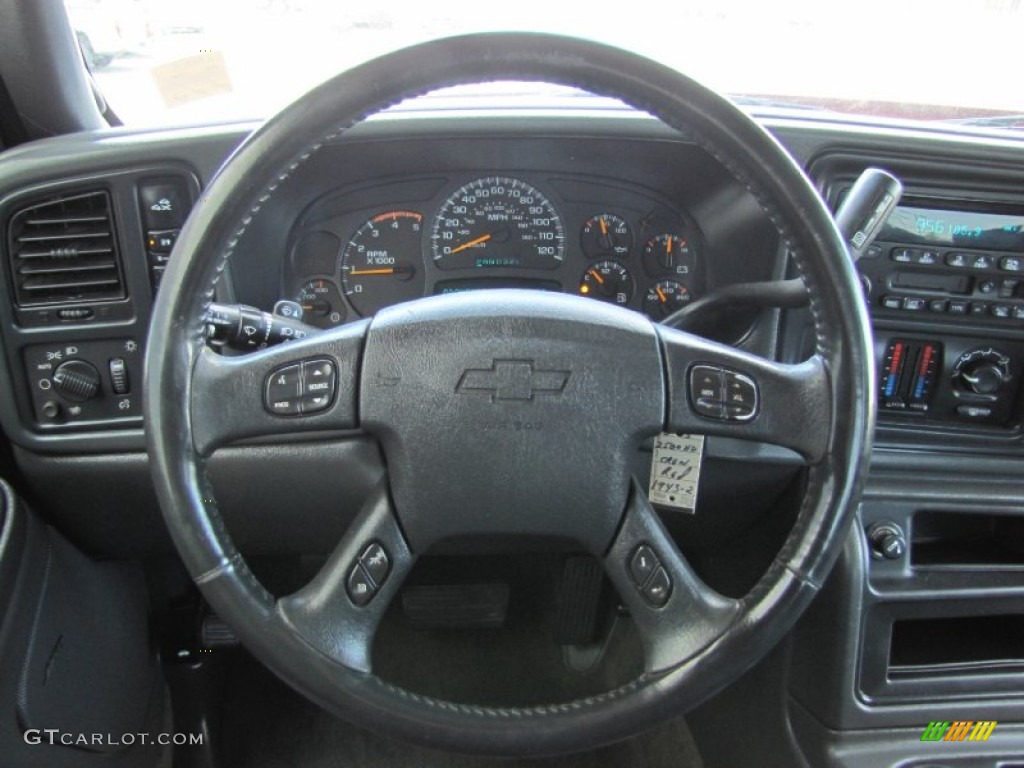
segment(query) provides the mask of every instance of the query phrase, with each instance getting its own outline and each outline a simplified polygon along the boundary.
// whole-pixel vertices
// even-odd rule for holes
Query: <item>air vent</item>
[[[8,231],[8,241],[17,304],[22,307],[120,299],[126,295],[111,212],[110,196],[105,190],[54,199],[22,209],[12,217]]]

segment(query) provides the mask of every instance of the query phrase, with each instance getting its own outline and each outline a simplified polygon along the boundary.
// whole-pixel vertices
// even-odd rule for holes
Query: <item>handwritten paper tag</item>
[[[701,435],[663,433],[655,438],[649,488],[649,497],[651,502],[658,505],[695,512],[699,479],[705,437]]]

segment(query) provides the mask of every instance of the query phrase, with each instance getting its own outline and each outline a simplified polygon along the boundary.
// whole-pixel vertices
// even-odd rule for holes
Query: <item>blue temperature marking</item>
[[[915,387],[914,397],[918,400],[922,398],[924,392],[925,382],[925,377],[923,376],[919,376]]]
[[[894,393],[896,387],[897,379],[897,375],[894,373],[890,373],[887,379],[886,387],[885,392],[886,397],[891,397]]]

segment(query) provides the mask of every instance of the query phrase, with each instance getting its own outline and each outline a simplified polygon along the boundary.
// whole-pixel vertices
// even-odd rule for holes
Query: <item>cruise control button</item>
[[[724,407],[725,419],[732,421],[746,421],[752,418],[756,412],[754,406],[740,405],[734,405],[726,404]]]
[[[700,415],[710,418],[719,419],[724,418],[724,407],[722,403],[718,401],[713,401],[703,398],[698,400],[694,404],[694,411]]]
[[[691,370],[690,379],[690,388],[691,400],[695,403],[703,399],[710,401],[722,401],[723,378],[721,370],[710,366],[698,365]]]
[[[672,584],[670,578],[664,568],[659,567],[651,578],[648,584],[643,590],[643,595],[649,604],[655,607],[661,607],[666,604],[671,594],[672,588]]]
[[[376,588],[372,581],[368,576],[360,564],[356,563],[352,567],[349,575],[346,581],[346,590],[350,599],[356,606],[361,607],[367,604],[373,597],[376,592]]]
[[[752,411],[756,407],[757,397],[757,388],[754,380],[745,375],[731,372],[725,372],[725,381],[726,394],[725,401],[726,405],[746,407]]]
[[[365,548],[358,561],[377,588],[381,587],[386,579],[390,570],[390,560],[387,552],[379,542],[374,542]]]
[[[660,563],[654,551],[647,545],[641,545],[636,550],[630,561],[629,566],[631,576],[635,584],[638,588],[642,588],[647,582],[651,575],[660,565]]]

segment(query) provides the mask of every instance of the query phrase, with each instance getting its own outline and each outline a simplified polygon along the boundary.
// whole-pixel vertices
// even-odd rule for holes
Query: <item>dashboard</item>
[[[335,191],[306,216],[292,236],[282,296],[294,300],[304,322],[325,329],[354,318],[371,316],[383,307],[424,296],[500,287],[569,292],[643,312],[658,321],[704,293],[708,269],[702,232],[690,214],[656,190],[581,174],[552,176],[503,171],[499,174],[475,177],[465,174],[405,178],[374,186]]]
[[[851,747],[853,730],[918,729],[952,700],[958,718],[1008,721],[1019,715],[1024,679],[1017,640],[1024,618],[1020,480],[1024,456],[1024,141],[1015,136],[773,114],[760,117],[835,208],[862,170],[874,164],[894,172],[907,187],[902,207],[858,267],[874,332],[879,421],[858,527],[826,591],[788,646],[781,686],[801,741],[824,756]],[[768,214],[718,161],[642,114],[596,115],[567,112],[532,115],[418,115],[369,121],[323,149],[284,183],[276,202],[248,226],[217,289],[218,301],[276,310],[323,328],[356,321],[398,302],[442,293],[503,287],[559,291],[617,304],[656,320],[724,286],[793,276],[791,261]],[[203,187],[252,125],[69,136],[6,152],[0,186],[5,301],[0,306],[4,390],[0,419],[26,481],[60,526],[93,551],[121,557],[168,550],[148,477],[141,420],[142,359],[153,298],[173,257],[173,243],[190,207],[203,205]],[[246,552],[313,552],[345,527],[337,508],[356,507],[383,472],[377,449],[344,434],[336,445],[243,445],[222,450],[211,463],[229,523]],[[708,438],[700,514],[670,520],[674,533],[736,553],[734,559],[715,553],[731,576],[745,566],[757,576],[762,561],[734,543],[740,524],[774,525],[771,509],[800,467],[771,447]],[[804,359],[814,343],[806,311],[729,307],[711,318],[703,335],[785,363]],[[49,256],[75,268],[38,270]],[[251,473],[253,456],[265,460],[266,473]],[[326,478],[330,489],[307,490]]]

